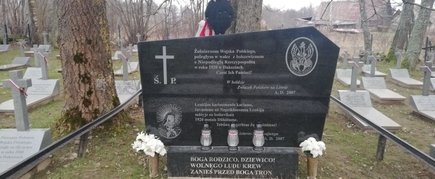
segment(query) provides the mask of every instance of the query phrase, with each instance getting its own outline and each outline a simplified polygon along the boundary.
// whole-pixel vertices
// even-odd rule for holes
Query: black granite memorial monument
[[[156,134],[168,146],[168,177],[210,177],[243,178],[296,178],[298,155],[296,148],[304,137],[311,135],[321,139],[328,107],[339,48],[313,27],[300,28],[237,34],[209,37],[146,42],[139,43],[140,70],[143,89],[143,104],[145,115],[147,132]],[[201,147],[201,139],[209,137],[201,137],[205,123],[211,139],[211,147]],[[238,130],[229,130],[232,124]]]

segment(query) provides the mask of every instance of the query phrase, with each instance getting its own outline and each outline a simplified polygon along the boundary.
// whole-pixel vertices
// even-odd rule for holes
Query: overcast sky
[[[326,1],[328,2],[331,0],[263,0],[263,4],[266,5],[268,5],[276,9],[280,9],[282,10],[289,9],[293,9],[298,10],[303,7],[308,7],[311,5],[310,4],[314,7],[318,6],[322,1]],[[393,7],[399,5],[397,4],[402,2],[402,0],[401,0],[391,0]],[[416,0],[415,2],[420,4],[420,0]],[[339,0],[334,0],[337,1]]]
[[[284,10],[285,9],[293,9],[298,10],[303,7],[309,7],[310,5],[310,4],[314,7],[319,5],[322,1],[326,1],[324,0],[263,0],[263,4],[271,6],[272,8]],[[326,0],[328,1],[330,0]]]

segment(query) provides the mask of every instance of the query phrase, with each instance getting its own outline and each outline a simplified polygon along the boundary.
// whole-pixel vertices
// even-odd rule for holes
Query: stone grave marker
[[[35,79],[31,79],[32,81],[32,86],[28,88],[27,89],[27,93],[26,104],[28,109],[35,107],[39,106],[38,105],[49,101],[59,94],[59,80],[55,79],[45,80]],[[7,101],[0,103],[0,112],[4,112],[8,113],[10,112],[14,112],[15,109],[13,105],[13,100],[7,100]]]
[[[120,103],[124,103],[126,101],[140,89],[140,81],[136,80],[130,80],[126,81],[122,80],[116,80],[115,83],[115,85],[118,97],[120,101]],[[137,103],[137,100],[136,101]]]
[[[42,77],[42,71],[40,67],[28,67],[25,72],[23,78],[26,79],[41,79]]]
[[[423,84],[422,82],[411,78],[407,69],[389,69],[389,73],[392,81],[400,86],[417,88],[421,87]]]
[[[386,89],[387,87],[384,78],[380,77],[363,77],[362,79],[364,87],[364,88],[369,89]]]
[[[36,57],[36,53],[35,52],[38,48],[38,46],[37,45],[33,45],[33,48],[30,49],[30,51],[26,51],[24,52],[26,57],[33,57],[34,63],[34,67],[39,67],[40,65],[39,59]]]
[[[126,81],[128,80],[129,70],[129,57],[127,57],[127,56],[123,54],[125,53],[121,53],[117,55],[119,56],[118,57],[122,60],[122,72],[123,80]]]
[[[29,124],[25,94],[25,88],[31,86],[31,79],[19,79],[22,75],[21,71],[11,71],[10,73],[11,79],[3,82],[3,85],[12,89],[13,96],[14,100],[15,110],[14,112],[16,121],[16,129],[0,129],[0,173],[4,172],[26,158],[34,154],[51,143],[51,136],[50,129],[29,129]]]
[[[15,110],[14,113],[16,120],[16,126],[17,130],[21,131],[28,130],[29,123],[28,120],[28,114],[26,106],[26,102],[25,99],[27,95],[26,90],[26,88],[30,87],[32,84],[30,79],[22,79],[22,71],[15,70],[9,72],[10,74],[10,79],[6,81],[3,82],[3,86],[6,87],[11,88],[12,92],[13,101]]]
[[[430,91],[431,81],[430,82],[431,76],[432,71],[429,66],[424,66],[420,68],[422,69],[424,74],[423,83],[422,95],[425,96],[429,95]]]
[[[43,50],[43,51],[48,53],[49,52],[50,52],[51,45],[39,45],[38,49],[39,48]]]
[[[43,41],[44,45],[48,45],[49,44],[48,41],[48,33],[44,31],[42,34],[43,36]]]
[[[374,108],[372,105],[369,92],[364,90],[351,91],[345,90],[339,90],[339,97],[342,102],[347,105],[356,112],[365,118],[369,120],[375,124],[383,127],[390,130],[397,130],[402,127],[397,123]],[[368,124],[358,117],[349,112],[344,110],[344,111],[357,125],[363,129],[372,129]]]
[[[333,79],[338,57],[339,48],[313,27],[300,28],[195,38],[147,42],[139,42],[140,71],[143,90],[143,104],[148,133],[153,133],[160,137],[168,147],[168,177],[265,178],[296,178],[298,158],[298,146],[309,134],[321,139],[329,102]],[[253,150],[253,132],[257,123],[263,126],[265,143],[262,151]],[[213,141],[210,150],[201,150],[201,131],[206,123],[210,126]],[[235,151],[229,151],[229,142],[232,146],[239,141]],[[237,129],[238,133],[231,132],[230,127],[233,123]]]
[[[20,55],[21,57],[25,57],[25,47],[26,41],[24,40],[20,40],[16,43],[19,45]]]
[[[9,46],[11,45],[7,44],[5,45],[0,45],[0,52],[5,52],[9,50]]]
[[[364,65],[362,68],[362,70],[365,76],[374,77],[382,77],[386,76],[386,74],[379,71],[377,71],[376,67],[377,61],[376,57],[372,55],[370,55],[367,57],[367,61],[371,64],[367,65]]]
[[[8,37],[7,31],[7,27],[5,24],[5,27],[3,29],[3,38],[2,36],[3,41],[3,45],[7,45],[7,39],[8,41],[7,37]]]
[[[427,66],[422,67],[422,68],[424,72],[424,77],[422,95],[411,95],[410,104],[413,109],[413,111],[422,115],[430,119],[435,120],[435,95],[430,95],[430,91],[429,93],[430,87],[430,79],[431,69]]]
[[[368,91],[369,91],[373,99],[379,102],[392,102],[403,101],[407,98],[387,88],[385,80],[383,77],[362,77],[362,86]]]
[[[399,51],[395,51],[396,63],[396,69],[400,69],[401,67],[402,53]]]
[[[40,66],[42,77],[41,79],[46,80],[48,79],[48,56],[44,50],[40,48],[39,47],[36,51],[35,58],[37,58],[40,64],[39,66]]]
[[[358,74],[363,64],[364,63],[360,63],[358,62],[353,61],[349,63],[352,65],[351,81],[350,88],[351,91],[356,91],[358,83],[360,83],[358,79],[356,78],[358,78]]]
[[[8,64],[0,65],[0,71],[5,70],[9,70],[22,67],[25,67],[29,65],[30,58],[28,57],[16,57],[12,60],[11,64]]]

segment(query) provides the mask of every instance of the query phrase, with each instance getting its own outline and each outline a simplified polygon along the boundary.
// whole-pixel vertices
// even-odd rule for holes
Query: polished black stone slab
[[[211,178],[215,177],[224,178],[270,178],[289,179],[296,178],[298,166],[298,156],[297,149],[293,148],[275,147],[267,147],[262,151],[256,151],[251,147],[239,147],[238,152],[230,152],[227,147],[219,146],[207,151],[200,150],[200,147],[188,146],[172,146],[168,148],[168,161],[167,165],[169,178],[185,177],[206,178]]]
[[[326,117],[339,48],[313,27],[300,28],[207,37],[146,42],[139,43],[140,74],[142,83],[144,108],[147,131],[156,134],[168,145],[185,145],[198,146],[202,126],[207,123],[211,126],[213,141],[212,146],[227,146],[226,141],[229,125],[235,123],[239,131],[241,146],[251,146],[252,134],[255,124],[262,123],[266,139],[265,147],[297,147],[299,143],[297,134],[316,135],[321,138]]]

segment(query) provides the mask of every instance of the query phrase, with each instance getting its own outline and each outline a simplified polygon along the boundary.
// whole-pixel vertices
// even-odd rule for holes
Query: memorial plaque
[[[198,147],[184,146],[186,147],[177,147],[175,150],[169,147],[168,157],[178,162],[176,163],[168,163],[168,168],[174,169],[168,174],[173,178],[186,176],[191,177],[206,178],[210,177],[233,178],[296,178],[296,173],[292,173],[289,171],[296,171],[298,166],[297,159],[298,156],[297,151],[282,147],[274,148],[266,148],[262,151],[255,151],[250,147],[240,147],[238,153],[232,152],[228,152],[227,147],[216,147],[212,150],[206,151],[202,151]],[[195,152],[194,151],[200,151],[202,152]]]
[[[239,130],[240,146],[252,146],[252,133],[256,124],[262,124],[266,140],[264,147],[298,147],[298,133],[313,134],[321,137],[328,108],[334,74],[338,57],[339,48],[313,27],[299,28],[198,38],[182,39],[163,41],[143,42],[139,43],[139,54],[145,116],[148,132],[156,134],[168,145],[200,146],[199,139],[202,127],[207,122],[211,127],[213,138],[213,146],[227,146],[227,137],[230,124],[235,124]]]
[[[36,153],[40,150],[47,146],[51,143],[51,134],[50,129],[31,129],[27,131],[18,131],[15,129],[0,129],[0,173],[4,172],[28,157]]]

